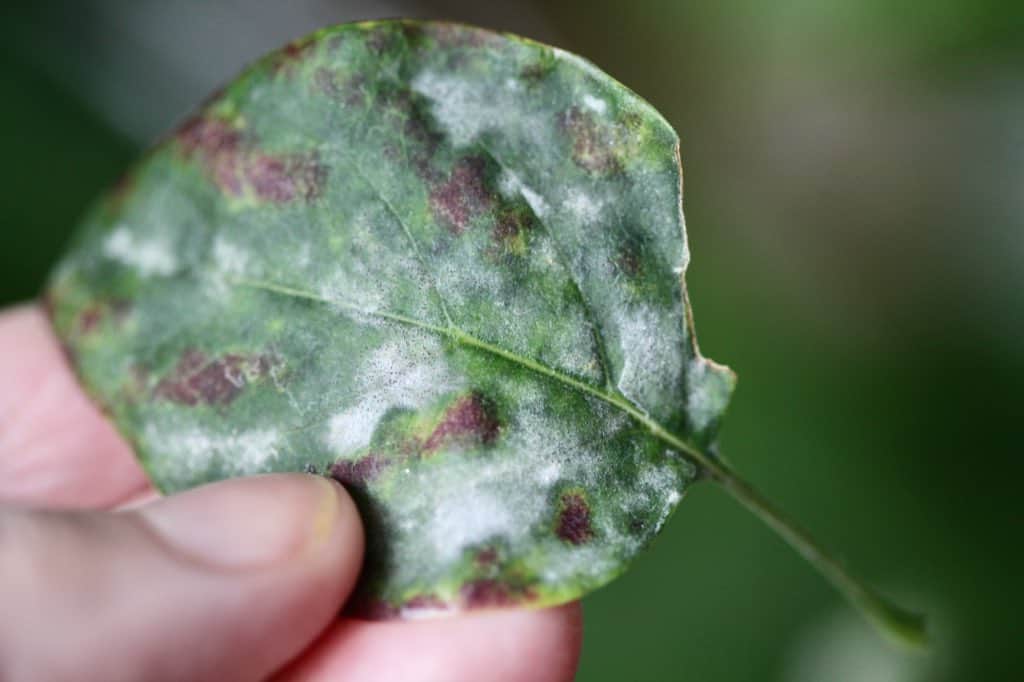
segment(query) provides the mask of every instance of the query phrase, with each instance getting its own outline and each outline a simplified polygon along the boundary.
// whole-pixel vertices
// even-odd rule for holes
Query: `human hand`
[[[368,622],[336,618],[355,582],[362,559],[363,533],[354,505],[341,486],[322,478],[297,474],[253,477],[212,484],[170,498],[156,499],[128,446],[81,392],[42,313],[27,306],[0,314],[0,680],[252,680],[273,677],[284,680],[567,680],[573,677],[582,637],[579,604],[541,611],[495,611],[414,623]]]

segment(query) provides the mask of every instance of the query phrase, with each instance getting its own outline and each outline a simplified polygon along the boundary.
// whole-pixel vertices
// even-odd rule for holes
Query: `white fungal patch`
[[[566,192],[566,197],[562,203],[562,208],[585,227],[599,220],[604,206],[604,201],[581,189],[575,188]]]
[[[554,131],[554,122],[547,111],[532,113],[527,94],[521,86],[508,86],[497,89],[485,87],[452,71],[425,70],[418,73],[411,83],[413,90],[431,101],[431,112],[455,148],[471,145],[486,131],[499,131],[505,139],[515,145],[544,149],[550,146]]]
[[[431,100],[433,104],[432,113],[445,130],[454,146],[461,147],[472,143],[484,129],[497,126],[508,115],[509,109],[507,103],[490,91],[486,93],[480,88],[474,87],[469,80],[454,73],[442,73],[426,70],[419,73],[412,82],[413,90]]]
[[[721,379],[714,372],[707,360],[700,358],[691,364],[690,385],[687,397],[687,412],[692,428],[699,432],[707,428],[711,422],[723,412],[728,395],[721,385]]]
[[[500,483],[502,477],[493,475],[503,467],[496,467],[489,472],[491,476],[477,476],[475,480],[446,486],[444,495],[439,497],[428,522],[423,530],[436,556],[445,560],[455,559],[464,547],[484,542],[489,538],[500,535],[508,535],[523,519],[523,510],[510,505]]]
[[[435,320],[438,311],[430,309],[435,304],[429,293],[429,280],[412,250],[399,222],[383,203],[376,202],[360,210],[346,226],[348,236],[356,247],[342,257],[332,258],[332,270],[320,279],[316,293],[328,303],[336,303],[340,312],[350,315],[355,309],[369,314],[377,312],[399,313],[427,321]],[[295,250],[296,268],[301,268],[301,259],[309,256],[308,250],[304,255],[301,248]],[[409,301],[407,296],[402,300],[402,293],[410,291],[423,292]]]
[[[498,180],[499,190],[504,198],[509,199],[523,198],[527,203],[536,217],[542,219],[548,214],[550,207],[544,198],[532,189],[528,187],[511,171],[504,168]]]
[[[273,460],[277,457],[281,435],[276,429],[233,429],[223,432],[192,426],[184,428],[173,419],[166,423],[151,422],[145,429],[144,437],[155,460],[174,463],[180,469],[183,478],[193,476],[213,465],[220,465],[233,475],[243,475],[268,471]]]
[[[556,482],[559,478],[561,474],[561,468],[558,462],[552,461],[538,469],[536,478],[538,483],[542,485],[550,485]]]
[[[222,234],[218,234],[213,241],[212,250],[213,264],[215,268],[225,275],[241,276],[245,273],[250,260],[250,254],[247,250],[227,240]]]
[[[172,245],[165,239],[159,237],[138,235],[125,225],[120,225],[109,234],[103,243],[102,249],[105,256],[111,259],[133,268],[144,276],[160,275],[165,276],[173,274],[178,267],[177,259]]]
[[[465,265],[476,261],[479,257],[472,242],[463,239],[447,255],[444,262],[435,267],[436,286],[443,299],[452,307],[457,308],[467,304],[475,304],[482,300],[490,301],[494,307],[501,307],[510,303],[515,305],[515,299],[508,301],[501,291],[505,280],[505,273],[497,268]],[[509,316],[505,322],[516,322],[519,316]],[[494,318],[497,323],[502,318]]]
[[[596,382],[604,378],[591,326],[581,306],[569,307],[557,310],[557,322],[550,324],[547,346],[541,351],[539,359],[545,364],[578,377],[585,377]]]
[[[599,97],[586,93],[582,97],[583,106],[596,113],[602,115],[606,113],[607,109],[607,102]]]
[[[674,410],[676,396],[680,399],[683,364],[683,354],[678,342],[680,319],[670,311],[658,310],[646,304],[634,304],[613,309],[611,330],[617,338],[621,357],[621,365],[616,383],[620,391],[635,402],[646,407],[664,405],[667,409]],[[655,418],[664,418],[662,414],[655,414]]]
[[[596,421],[592,430],[581,429],[575,420],[562,421],[552,415],[540,390],[533,392],[519,384],[517,406],[507,422],[504,439],[489,453],[446,453],[443,466],[427,461],[399,475],[405,494],[389,498],[389,505],[403,538],[394,544],[402,554],[394,559],[402,575],[399,580],[423,580],[429,578],[421,574],[423,557],[435,557],[431,564],[443,572],[449,564],[460,560],[464,550],[498,541],[515,554],[534,546],[537,528],[550,528],[551,552],[564,553],[571,565],[561,569],[571,574],[605,570],[612,547],[588,551],[593,561],[576,562],[577,548],[558,539],[554,533],[557,508],[552,501],[552,486],[564,481],[566,485],[595,486],[603,480],[598,465],[607,430],[621,428],[622,421],[614,419]],[[564,564],[561,558],[546,563]]]
[[[586,577],[595,578],[604,576],[615,569],[620,561],[614,556],[610,547],[603,542],[599,544],[574,546],[570,549],[563,550],[562,555],[558,560],[552,560],[545,563],[542,576],[545,582],[554,585],[563,585],[570,581],[574,582]]]
[[[530,188],[524,185],[520,185],[520,193],[531,209],[537,218],[543,219],[547,214],[549,210],[549,206],[543,197]]]
[[[449,393],[459,390],[463,387],[463,380],[450,371],[444,357],[444,352],[439,341],[431,335],[406,331],[398,338],[374,350],[358,369],[353,381],[358,390],[349,407],[335,414],[329,421],[325,440],[332,453],[340,457],[354,454],[368,445],[381,417],[392,407],[418,409]]]
[[[483,456],[446,453],[443,467],[427,462],[399,474],[403,494],[389,498],[389,511],[399,522],[401,538],[396,544],[395,566],[401,582],[431,579],[422,573],[424,557],[429,557],[431,568],[442,573],[453,563],[460,560],[465,550],[497,540],[517,549],[529,546],[531,529],[536,524],[546,522],[549,511],[548,488],[530,481],[527,472],[537,461],[534,454],[502,447]],[[524,481],[521,486],[512,485],[515,480]]]
[[[352,453],[359,450],[368,445],[378,421],[386,410],[386,406],[382,405],[380,401],[376,401],[358,404],[342,412],[335,415],[330,419],[327,440],[332,452],[340,456]]]
[[[637,485],[639,494],[644,500],[645,505],[657,505],[660,509],[658,519],[655,523],[654,532],[659,531],[682,497],[681,489],[683,484],[682,478],[673,466],[666,462],[659,464],[650,464],[643,466]],[[665,458],[674,456],[666,453]]]

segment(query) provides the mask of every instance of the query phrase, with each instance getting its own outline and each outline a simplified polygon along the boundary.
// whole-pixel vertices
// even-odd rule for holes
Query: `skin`
[[[352,501],[340,486],[317,477],[283,474],[225,481],[163,499],[152,492],[129,447],[80,390],[41,310],[29,305],[0,313],[0,598],[0,679],[153,680],[191,679],[362,680],[568,680],[573,678],[581,642],[581,614],[578,602],[546,611],[493,610],[445,619],[416,622],[370,622],[336,618],[356,580],[363,555],[363,529]]]

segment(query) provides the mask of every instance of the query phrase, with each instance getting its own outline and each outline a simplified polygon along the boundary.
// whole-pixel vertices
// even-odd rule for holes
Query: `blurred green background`
[[[247,61],[320,25],[362,18],[398,15],[453,18],[529,35],[583,54],[650,100],[680,131],[686,175],[685,205],[693,260],[689,276],[703,351],[737,370],[741,381],[722,434],[723,450],[736,466],[881,588],[931,615],[936,643],[929,655],[904,655],[883,644],[793,552],[711,484],[692,491],[655,545],[624,578],[585,600],[587,624],[579,680],[789,680],[889,681],[1022,679],[1024,524],[1019,495],[1024,447],[1024,3],[966,0],[903,3],[884,0],[720,0],[713,2],[522,2],[273,0],[189,2],[10,2],[0,9],[1,149],[0,212],[5,223],[0,303],[33,297],[89,199],[111,183],[141,149]]]

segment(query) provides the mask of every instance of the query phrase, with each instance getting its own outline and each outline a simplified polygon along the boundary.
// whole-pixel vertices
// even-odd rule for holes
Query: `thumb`
[[[270,475],[227,481],[202,487],[134,510],[120,513],[0,510],[0,680],[251,680],[266,677],[300,653],[336,615],[355,582],[362,559],[363,534],[355,507],[341,487],[327,479],[301,475]]]

